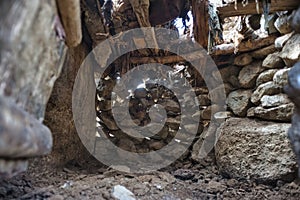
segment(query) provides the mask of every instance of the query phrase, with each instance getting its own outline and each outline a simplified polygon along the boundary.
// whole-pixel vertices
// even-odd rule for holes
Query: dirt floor
[[[125,187],[135,195],[137,199],[153,199],[174,200],[181,199],[185,200],[190,199],[287,199],[300,199],[300,185],[298,181],[288,183],[284,183],[280,181],[271,185],[261,184],[246,180],[239,180],[222,177],[218,172],[213,157],[209,156],[199,164],[189,160],[174,163],[169,167],[159,171],[147,174],[141,174],[137,175],[120,173],[105,167],[95,167],[92,169],[87,169],[81,166],[77,163],[71,163],[61,168],[52,168],[48,165],[33,167],[36,163],[35,160],[27,172],[9,180],[2,180],[0,183],[0,199],[50,199],[54,200],[67,199],[113,199],[112,194],[113,187],[117,185],[121,185]]]

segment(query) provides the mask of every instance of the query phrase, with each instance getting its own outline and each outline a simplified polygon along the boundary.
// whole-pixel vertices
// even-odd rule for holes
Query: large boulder
[[[235,118],[231,118],[222,124],[217,133],[220,134],[218,141],[215,148],[216,160],[220,173],[223,175],[235,178],[252,179],[268,183],[278,180],[290,181],[294,179],[296,175],[296,161],[287,136],[287,131],[290,126],[288,123],[281,123],[275,124],[272,122],[260,121],[249,119]]]

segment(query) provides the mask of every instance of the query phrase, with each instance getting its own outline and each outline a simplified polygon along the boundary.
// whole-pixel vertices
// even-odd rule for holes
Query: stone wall
[[[278,180],[291,181],[296,177],[296,160],[287,136],[287,131],[291,124],[291,120],[295,106],[284,92],[284,88],[288,82],[288,73],[293,65],[300,60],[300,35],[293,32],[287,20],[288,16],[282,15],[275,22],[275,26],[280,33],[273,44],[254,51],[238,54],[234,61],[234,65],[220,69],[224,83],[228,89],[227,103],[228,109],[227,116],[233,116],[220,126],[216,134],[220,137],[215,148],[216,160],[221,174],[229,177],[242,178],[250,178],[264,182],[273,183]]]

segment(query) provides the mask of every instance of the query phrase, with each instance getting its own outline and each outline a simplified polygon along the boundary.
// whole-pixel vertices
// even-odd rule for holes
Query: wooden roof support
[[[261,0],[258,3],[259,7],[259,14],[257,11],[255,0],[249,0],[249,1],[248,5],[244,6],[243,6],[241,2],[238,2],[237,7],[237,9],[235,9],[235,5],[234,3],[226,5],[222,7],[218,7],[219,15],[221,19],[228,17],[243,15],[261,14],[263,13],[263,9]],[[280,11],[285,11],[297,9],[299,5],[299,1],[297,0],[271,0],[270,9],[270,13],[272,13]]]
[[[208,12],[208,0],[192,0],[192,10],[194,22],[194,35],[195,41],[199,43],[203,48],[207,49],[208,44],[209,26],[208,21],[209,17]]]
[[[254,40],[244,41],[239,44],[237,48],[238,50],[238,52],[249,52],[255,50],[274,44],[275,41],[277,37],[276,35],[274,35],[267,37],[263,38],[259,38]],[[215,46],[212,51],[212,55],[218,56],[219,55],[224,55],[233,54],[235,50],[235,47],[233,43],[229,43],[231,44],[223,44]]]

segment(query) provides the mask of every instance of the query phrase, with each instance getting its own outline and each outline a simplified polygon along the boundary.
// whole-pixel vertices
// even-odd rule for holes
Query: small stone
[[[275,48],[280,49],[282,49],[286,43],[295,33],[296,32],[292,32],[290,33],[277,38],[275,41]]]
[[[262,84],[259,86],[257,88],[253,93],[251,97],[251,102],[257,105],[260,103],[260,99],[265,95],[272,95],[279,94],[281,92],[282,88],[275,84],[274,82],[270,81],[269,82]]]
[[[251,117],[256,117],[261,119],[278,121],[285,122],[291,122],[291,118],[293,113],[294,108],[294,104],[292,103],[288,103],[290,104],[286,104],[275,107],[270,108],[266,108],[260,107],[260,106],[248,111],[250,113],[246,116]]]
[[[202,106],[209,106],[211,103],[210,98],[209,100],[208,94],[202,94],[198,96],[199,105]]]
[[[204,120],[210,120],[211,118],[211,106],[208,106],[208,107],[201,111],[201,119]]]
[[[203,110],[201,112],[201,120],[210,120],[212,116],[211,117],[212,113],[213,112],[214,112],[213,114],[219,111],[220,109],[220,107],[216,104],[212,104],[214,105],[209,106]]]
[[[281,54],[280,52],[280,57],[282,58],[286,65],[286,66],[290,67],[294,65],[294,64],[300,60],[300,34],[296,34],[291,37],[283,48]]]
[[[271,45],[271,46],[266,47],[255,51],[251,53],[251,56],[256,59],[263,59],[268,55],[273,53],[277,51],[277,48],[276,50],[275,45]]]
[[[253,60],[251,54],[245,53],[247,54],[242,54],[238,56],[234,59],[234,65],[241,66],[245,66],[250,64]]]
[[[164,147],[165,145],[165,143],[160,141],[156,141],[158,142],[153,142],[149,144],[149,148],[151,149],[158,150]]]
[[[173,100],[168,100],[160,104],[163,106],[164,106],[167,112],[169,111],[175,113],[180,113],[181,109],[180,110],[180,105],[178,104],[179,103]]]
[[[252,93],[252,91],[250,90],[238,90],[229,94],[228,98],[227,99],[227,104],[234,114],[241,117],[245,117],[250,106],[250,100]]]
[[[281,87],[283,87],[288,84],[288,73],[290,70],[290,68],[285,68],[287,69],[282,69],[278,71],[274,74],[273,81],[275,84]]]
[[[217,132],[216,132],[218,127],[217,126],[216,124],[211,123],[208,129],[204,130],[199,139],[194,143],[191,155],[191,158],[196,161],[199,162],[209,154],[214,147],[219,136]]]
[[[177,130],[180,125],[181,122],[180,119],[175,118],[171,117],[168,117],[166,121],[166,123],[171,129],[176,130]]]
[[[195,87],[197,88],[193,88],[193,90],[197,96],[201,94],[208,94],[209,92],[208,88],[206,87]]]
[[[268,70],[267,70],[261,73],[258,77],[256,81],[256,86],[258,86],[262,84],[273,80],[273,78],[274,74],[279,70],[277,69],[270,69]]]
[[[224,122],[225,120],[233,116],[233,113],[228,111],[221,111],[223,112],[218,112],[214,114],[214,119],[216,119],[218,123]]]
[[[264,59],[262,66],[263,66],[263,67],[272,69],[275,68],[282,68],[286,65],[285,64],[282,59],[281,60],[280,53],[278,52],[274,52],[276,53],[270,54]]]
[[[211,193],[215,193],[224,192],[226,189],[227,188],[226,185],[225,185],[220,182],[216,182],[218,181],[211,180],[208,184],[207,188],[207,192]]]
[[[216,70],[218,71],[213,71],[212,75],[214,79],[219,81],[219,74],[220,74],[224,82],[228,82],[226,81],[230,78],[229,77],[233,75],[233,76],[237,76],[239,73],[241,69],[241,67],[238,67],[234,65],[229,65],[231,66],[227,66],[223,68]]]
[[[289,24],[288,15],[282,15],[278,17],[275,22],[274,25],[278,31],[282,34],[286,34],[292,32],[292,28],[290,22]]]
[[[219,86],[215,88],[209,92],[209,96],[208,96],[213,104],[214,103],[221,101],[220,100],[224,99],[225,102],[226,97],[233,89],[231,85],[227,83],[224,84]]]
[[[146,89],[144,88],[139,88],[135,90],[134,93],[134,97],[137,98],[146,98],[148,93]]]
[[[256,80],[256,79],[263,70],[261,63],[262,62],[255,62],[243,68],[240,72],[238,77],[240,84],[242,88],[252,88],[255,86]]]
[[[276,95],[271,95],[273,96],[268,95],[264,95],[261,99],[261,104],[263,108],[267,108],[279,106],[285,104],[291,103],[291,102],[286,94],[280,94]]]
[[[115,187],[114,185],[112,192],[112,196],[118,200],[136,200],[135,195],[125,187],[121,185],[116,185]]]

